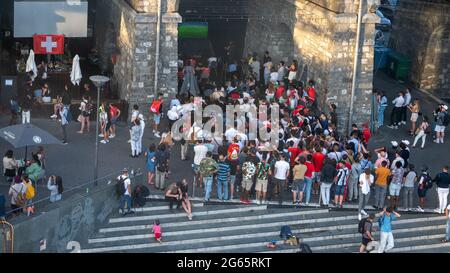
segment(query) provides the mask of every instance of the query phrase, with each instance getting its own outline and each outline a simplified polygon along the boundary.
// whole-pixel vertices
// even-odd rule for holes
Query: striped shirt
[[[218,181],[224,182],[228,180],[230,173],[230,169],[231,171],[230,165],[226,162],[219,162],[218,165],[218,170],[217,177]]]

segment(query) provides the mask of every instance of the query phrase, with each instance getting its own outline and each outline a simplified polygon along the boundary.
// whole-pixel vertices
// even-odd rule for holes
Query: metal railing
[[[97,189],[103,186],[109,185],[115,182],[116,178],[123,172],[121,171],[117,171],[107,175],[91,181],[63,191],[61,194],[61,200],[55,202],[62,202],[63,198],[67,198],[75,194],[89,194],[89,191]],[[41,209],[51,204],[52,204],[50,194],[49,196],[38,200],[20,207],[16,209],[7,211],[6,214],[6,219],[9,219],[15,216],[21,215],[22,211],[26,212],[29,207],[33,208],[33,210],[37,209]],[[134,179],[138,177],[143,175],[141,169],[136,169],[136,170],[129,168],[130,179]],[[47,188],[47,177],[43,179],[45,188]],[[37,183],[34,185],[35,189],[38,187]]]

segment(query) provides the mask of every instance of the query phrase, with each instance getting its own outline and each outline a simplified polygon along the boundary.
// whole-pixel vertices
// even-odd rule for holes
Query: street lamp
[[[95,154],[94,175],[94,184],[97,185],[98,171],[98,152],[99,132],[99,118],[100,94],[100,90],[106,83],[110,81],[110,78],[100,75],[94,75],[96,76],[91,76],[90,79],[94,84],[97,88],[97,108],[96,113],[97,111],[96,130],[96,135]]]

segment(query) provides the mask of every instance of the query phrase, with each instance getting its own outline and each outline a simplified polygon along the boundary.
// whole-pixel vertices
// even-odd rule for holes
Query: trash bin
[[[374,70],[376,71],[385,69],[387,66],[388,56],[391,51],[391,49],[390,48],[382,47],[377,47],[375,48],[374,61]]]
[[[408,77],[411,65],[411,60],[406,56],[394,51],[392,51],[388,53],[387,70],[388,74],[396,79],[400,79],[404,80]]]

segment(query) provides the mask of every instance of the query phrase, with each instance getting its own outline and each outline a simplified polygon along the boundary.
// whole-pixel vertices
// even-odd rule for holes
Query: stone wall
[[[162,9],[160,51],[158,66],[158,89],[154,89],[155,79],[157,20],[157,1],[149,0],[130,1],[118,0],[100,0],[99,6],[103,6],[101,14],[98,15],[96,27],[96,42],[102,56],[102,63],[109,63],[115,46],[119,52],[116,64],[112,66],[113,72],[112,86],[117,87],[121,98],[126,100],[130,105],[129,110],[135,104],[139,105],[142,112],[147,115],[149,106],[156,92],[161,92],[168,96],[173,96],[176,92],[177,85],[176,74],[177,70],[176,66],[178,45],[178,36],[177,27],[182,18],[176,13],[165,13],[169,8],[173,9],[173,3],[168,5],[167,0],[162,0]]]
[[[269,51],[275,63],[285,58],[291,61],[295,59],[299,61],[299,73],[298,77],[304,81],[315,80],[321,107],[325,109],[328,102],[337,104],[341,131],[348,126],[349,118],[353,74],[354,54],[356,40],[357,20],[357,3],[345,1],[328,1],[328,6],[318,5],[323,3],[312,4],[308,1],[298,0],[289,0],[276,2],[267,0],[251,0],[253,15],[261,15],[260,20],[251,20],[248,24],[246,43],[247,52],[257,52],[260,57],[265,50]],[[361,51],[358,62],[357,86],[354,98],[353,122],[361,124],[370,121],[373,74],[373,47],[375,30],[376,16],[368,12],[368,3],[364,1],[364,18],[360,43]],[[374,1],[369,1],[372,5]]]
[[[418,87],[424,90],[431,92],[440,97],[450,98],[450,3],[446,0],[419,0],[414,2],[399,0],[397,9],[398,9],[393,26],[391,41],[396,50],[406,55],[411,58],[412,64],[410,76],[410,80]]]

